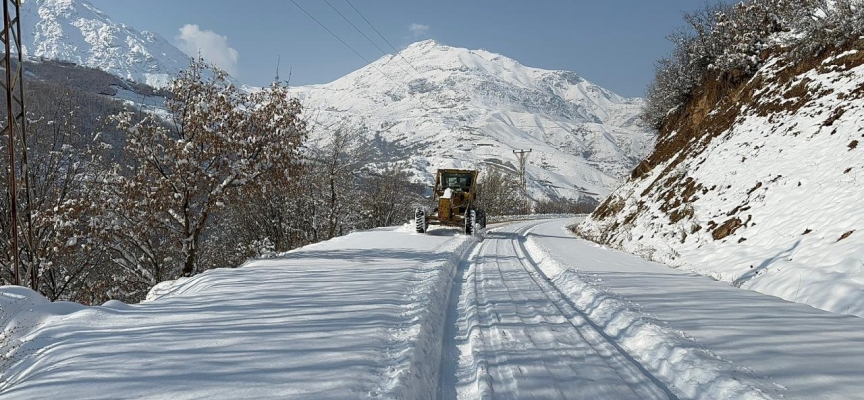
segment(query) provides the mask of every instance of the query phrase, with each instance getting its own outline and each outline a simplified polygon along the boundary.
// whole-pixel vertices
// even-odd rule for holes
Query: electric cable
[[[381,32],[377,30],[374,26],[349,0],[345,0],[370,27],[390,46],[393,51],[415,71],[422,76],[422,74],[417,68],[401,55],[401,53],[385,38]]]
[[[370,66],[371,66],[383,76],[389,80],[397,86],[402,88],[410,97],[412,94],[410,88],[395,80],[384,72],[355,49],[331,30],[319,20],[302,7],[294,0],[290,0],[295,6],[317,23],[340,42],[347,47]],[[412,96],[429,110],[434,109],[420,98],[415,96]]]
[[[327,0],[323,1],[332,9],[350,25],[368,41],[379,50],[382,54],[386,56],[387,52],[385,51],[376,43],[370,38],[333,5]],[[407,74],[412,74],[412,72],[408,70],[404,67],[397,63],[402,70]],[[397,56],[393,56],[388,62]],[[422,80],[422,75],[418,77]]]

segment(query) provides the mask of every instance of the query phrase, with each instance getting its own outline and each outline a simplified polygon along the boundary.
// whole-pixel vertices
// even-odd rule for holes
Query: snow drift
[[[432,398],[437,389],[448,293],[457,265],[476,240],[450,229],[439,229],[428,235],[413,234],[408,227],[388,228],[351,234],[266,259],[251,260],[240,268],[210,270],[187,279],[167,282],[152,291],[149,301],[129,306],[114,300],[95,308],[64,302],[53,303],[27,288],[0,286],[0,397],[7,399],[64,398],[259,398],[263,399]]]

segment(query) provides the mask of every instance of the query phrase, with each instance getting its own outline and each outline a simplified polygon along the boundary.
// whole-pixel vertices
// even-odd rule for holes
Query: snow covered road
[[[666,386],[645,370],[600,329],[584,317],[541,273],[524,246],[525,233],[532,224],[520,224],[517,229],[506,228],[491,232],[471,256],[468,271],[464,273],[458,302],[454,313],[457,333],[450,344],[453,358],[452,346],[456,346],[461,354],[447,362],[458,364],[444,369],[455,372],[457,378],[447,382],[447,372],[442,373],[442,390],[463,399],[489,398],[580,399],[662,399],[674,397]]]
[[[864,319],[837,315],[734,287],[575,239],[564,227],[575,220],[562,220],[528,221],[492,227],[481,240],[464,236],[454,229],[438,228],[423,236],[405,227],[360,232],[284,254],[276,258],[251,261],[239,269],[209,271],[188,280],[160,287],[155,299],[135,306],[111,302],[102,307],[88,307],[67,303],[50,303],[24,288],[0,287],[0,399],[208,398],[339,399],[368,398],[409,399],[832,399],[861,398],[864,386]]]
[[[738,289],[726,283],[643,260],[632,255],[610,250],[589,242],[573,239],[573,235],[557,222],[537,223],[528,234],[529,242],[533,241],[551,258],[547,274],[578,304],[596,303],[593,307],[623,307],[645,320],[686,336],[695,349],[723,360],[732,377],[762,390],[771,397],[789,399],[864,399],[864,319],[852,316],[835,314],[753,291]],[[696,397],[700,389],[706,399],[717,389],[698,384],[686,397]],[[602,311],[595,311],[591,317],[600,324],[609,320]],[[663,354],[647,352],[650,363],[663,359]],[[680,341],[676,346],[683,348],[688,344]]]

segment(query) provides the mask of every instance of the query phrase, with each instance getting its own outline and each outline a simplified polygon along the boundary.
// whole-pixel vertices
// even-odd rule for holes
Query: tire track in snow
[[[534,225],[521,228],[518,232],[519,236],[513,243],[514,250],[526,261],[521,264],[533,281],[541,288],[556,307],[580,333],[585,340],[592,346],[623,379],[634,378],[641,376],[645,378],[665,395],[669,400],[678,398],[666,384],[656,377],[628,352],[620,346],[614,338],[609,337],[601,327],[596,324],[583,312],[572,303],[567,296],[550,281],[540,269],[537,263],[531,256],[525,245],[526,235]],[[659,393],[648,385],[646,381],[635,381],[631,383],[643,388],[636,392],[641,392],[656,398],[662,398]]]
[[[585,257],[564,251],[570,258],[559,259],[539,243],[548,240],[560,240],[565,238],[546,234],[534,234],[535,229],[549,222],[539,222],[526,229],[522,246],[531,258],[539,277],[545,280],[562,294],[565,301],[570,304],[607,337],[614,339],[614,343],[628,353],[646,369],[684,398],[705,399],[765,400],[771,398],[770,393],[782,387],[753,379],[753,372],[742,366],[720,358],[709,349],[703,347],[680,331],[671,330],[652,317],[632,308],[633,304],[613,292],[601,289],[588,282],[593,280],[579,273],[570,264],[590,263],[603,262],[603,257],[591,251]],[[563,225],[559,228],[566,236],[568,231]]]
[[[491,394],[491,383],[487,372],[488,368],[484,358],[466,358],[479,351],[484,351],[485,345],[481,334],[478,328],[480,324],[476,298],[476,281],[475,276],[470,268],[471,260],[475,259],[483,246],[483,243],[473,248],[469,255],[460,262],[452,281],[447,309],[446,326],[444,331],[442,359],[439,375],[438,399],[457,399],[457,387],[460,382],[469,381],[474,382],[474,388],[470,391],[475,394],[472,398],[481,399],[488,399]],[[467,362],[472,366],[467,370],[459,370],[459,365]]]
[[[442,363],[439,399],[535,398],[599,398],[678,399],[672,391],[644,368],[571,305],[563,294],[542,277],[519,238],[534,224],[506,233],[506,227],[490,231],[486,240],[476,248],[460,267],[453,283],[445,333],[445,355]]]

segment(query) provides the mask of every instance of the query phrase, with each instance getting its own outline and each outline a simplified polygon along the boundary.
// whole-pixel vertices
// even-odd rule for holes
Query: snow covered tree
[[[82,125],[95,123],[104,110],[111,108],[111,101],[100,96],[80,91],[73,87],[45,82],[34,81],[26,83],[25,90],[28,95],[28,121],[26,147],[22,145],[24,139],[19,137],[18,149],[22,150],[16,160],[19,180],[18,190],[19,212],[19,258],[22,268],[23,285],[32,286],[28,278],[32,272],[36,274],[36,289],[51,300],[70,300],[88,303],[93,299],[88,294],[94,283],[93,278],[102,263],[104,254],[99,245],[93,239],[94,227],[89,223],[96,210],[90,160],[87,148],[93,133]],[[8,206],[9,196],[9,185],[2,185],[3,195],[0,199],[0,223],[5,229],[11,222]],[[10,253],[7,240],[0,242],[2,265],[8,265]],[[11,270],[4,269],[1,279],[5,283],[11,283]],[[2,169],[3,183],[7,182],[7,169]],[[0,152],[4,158],[8,152],[4,147]],[[27,150],[26,164],[23,149]]]
[[[797,63],[815,55],[829,47],[839,47],[864,35],[864,3],[860,0],[748,0],[732,5],[720,3],[710,4],[699,10],[685,15],[686,26],[669,37],[674,46],[672,53],[656,63],[655,78],[647,90],[647,99],[643,113],[644,120],[659,128],[668,117],[688,102],[697,86],[715,83],[721,90],[730,90],[753,76],[770,55],[784,57],[790,62]]]
[[[170,97],[166,101],[168,115],[148,114],[138,121],[136,112],[124,111],[111,118],[126,136],[122,162],[109,163],[110,175],[105,181],[103,205],[109,209],[100,221],[109,233],[110,248],[115,263],[142,283],[152,285],[163,279],[193,275],[197,270],[202,236],[214,221],[213,215],[230,206],[231,197],[243,188],[262,183],[272,172],[290,168],[305,137],[305,123],[300,119],[301,107],[298,101],[289,97],[286,87],[275,81],[269,88],[249,93],[238,89],[229,81],[225,72],[196,59],[169,86]]]
[[[794,7],[795,13],[790,16],[793,29],[800,34],[795,37],[795,46],[792,53],[799,59],[817,55],[827,48],[840,46],[847,42],[857,40],[864,34],[864,3],[860,0],[804,0],[810,7]]]
[[[214,217],[213,226],[206,237],[207,245],[202,247],[201,262],[211,267],[236,267],[248,258],[264,256],[271,253],[283,252],[309,243],[306,227],[307,221],[297,204],[306,195],[304,191],[308,190],[307,182],[303,179],[305,170],[300,159],[290,168],[269,174],[268,179],[260,184],[248,186],[241,192],[234,193],[228,201],[229,207]]]
[[[691,36],[678,36],[679,42],[672,54],[668,57],[660,59],[655,65],[655,78],[649,86],[646,95],[646,102],[642,111],[642,119],[653,126],[659,129],[670,113],[675,111],[688,101],[701,76],[701,72],[693,68],[691,60],[691,53],[688,49],[694,40]]]
[[[101,260],[102,252],[99,246],[91,240],[93,227],[87,224],[90,217],[94,212],[93,189],[87,178],[90,164],[86,152],[90,132],[81,132],[76,114],[85,112],[81,109],[87,97],[68,88],[37,85],[32,91],[34,95],[29,98],[32,107],[30,115],[34,118],[28,126],[29,165],[26,171],[29,182],[29,191],[23,198],[31,216],[24,221],[27,234],[24,238],[25,248],[23,260],[27,270],[36,271],[41,292],[51,299],[77,299],[77,292],[88,284],[87,280]]]

